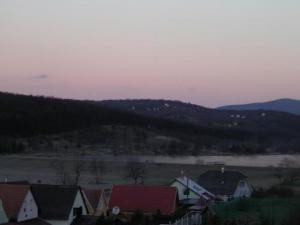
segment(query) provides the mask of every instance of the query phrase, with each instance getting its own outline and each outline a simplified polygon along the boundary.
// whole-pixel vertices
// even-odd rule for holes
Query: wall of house
[[[28,191],[27,195],[26,195],[25,199],[22,204],[21,208],[18,215],[17,221],[20,222],[36,218],[38,217],[38,208],[33,196],[31,192],[32,191]]]
[[[252,191],[252,189],[246,180],[241,180],[238,185],[233,197],[236,198],[248,197],[247,198],[251,197]]]
[[[5,212],[4,211],[4,210],[1,199],[0,200],[0,224],[3,224],[8,222],[8,219]]]
[[[69,215],[69,218],[65,220],[45,220],[52,225],[70,225],[72,223],[76,216],[73,215],[73,209],[76,208],[82,207],[82,215],[87,215],[87,210],[84,202],[83,197],[79,191],[78,190],[76,197],[74,201],[73,206]]]
[[[177,190],[179,201],[183,200],[187,198],[187,195],[184,194],[185,189],[186,191],[186,186],[185,186],[179,182],[178,181],[174,181],[171,185],[172,187],[176,187],[177,189]],[[196,194],[196,193],[191,190],[190,191],[188,198],[191,199],[199,199],[200,197],[200,196]]]
[[[97,216],[105,215],[106,217],[107,211],[107,206],[104,196],[104,194],[102,194],[99,201],[96,212],[95,213],[96,217]]]

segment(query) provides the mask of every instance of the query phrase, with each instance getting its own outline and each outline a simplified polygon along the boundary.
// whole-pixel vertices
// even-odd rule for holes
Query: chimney
[[[225,171],[225,168],[223,166],[221,169],[221,170],[222,175]]]

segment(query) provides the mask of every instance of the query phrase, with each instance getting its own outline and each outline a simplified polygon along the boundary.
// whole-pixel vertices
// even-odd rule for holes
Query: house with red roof
[[[12,222],[19,222],[28,221],[34,219],[38,217],[38,208],[35,200],[31,192],[29,185],[22,185],[4,184],[0,184],[0,198],[2,201],[3,208],[9,221]]]
[[[162,215],[168,216],[175,212],[176,208],[177,200],[177,191],[175,187],[161,186],[152,186],[130,185],[113,185],[112,191],[108,206],[109,211],[117,208],[120,213],[124,215],[132,215],[138,210],[142,212],[146,215],[155,215],[159,210]]]
[[[103,190],[99,189],[94,189],[82,188],[83,197],[84,197],[87,207],[89,215],[93,215],[97,216],[106,215],[107,207],[107,203],[105,198],[105,194]]]

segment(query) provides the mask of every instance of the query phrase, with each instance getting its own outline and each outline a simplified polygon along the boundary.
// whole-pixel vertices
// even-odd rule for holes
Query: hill
[[[107,106],[107,107],[137,114],[138,115],[142,115],[153,118],[158,118],[170,120],[177,122],[181,122],[193,124],[199,126],[221,129],[225,129],[229,132],[233,130],[246,131],[252,132],[258,135],[267,136],[287,137],[297,135],[296,133],[300,131],[300,117],[298,116],[282,112],[263,110],[251,110],[247,111],[237,110],[221,110],[211,109],[196,105],[177,101],[159,100],[109,100],[100,102],[100,105]]]
[[[232,153],[241,154],[263,153],[267,151],[278,152],[299,151],[300,117],[286,113],[267,111],[245,111],[241,112],[210,109],[195,105],[175,101],[157,100],[126,100],[97,102],[93,101],[83,101],[37,96],[28,96],[5,93],[0,93],[0,153],[29,152],[37,153],[52,152],[89,152],[111,154],[147,154],[186,155]]]
[[[299,115],[300,115],[300,100],[288,99],[279,99],[273,101],[260,103],[256,103],[237,105],[232,105],[219,107],[218,109],[223,110],[268,110],[285,112],[294,114]]]

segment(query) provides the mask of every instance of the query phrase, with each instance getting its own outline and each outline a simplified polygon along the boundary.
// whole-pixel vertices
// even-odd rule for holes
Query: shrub
[[[278,186],[274,186],[272,187],[266,192],[271,196],[288,197],[293,197],[295,194],[294,190],[290,188],[286,187]]]
[[[239,199],[236,206],[239,211],[243,211],[243,212],[248,210],[249,208],[249,203],[247,199]]]

